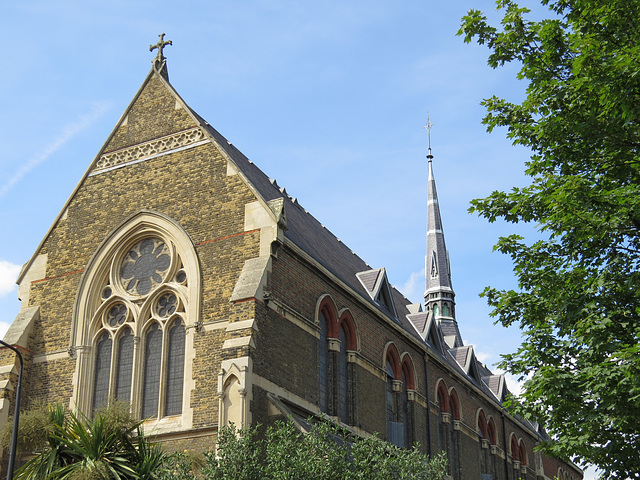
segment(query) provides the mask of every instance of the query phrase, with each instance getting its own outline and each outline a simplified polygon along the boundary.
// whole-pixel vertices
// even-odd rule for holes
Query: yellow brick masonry
[[[64,214],[60,217],[36,254],[47,254],[46,278],[31,283],[29,306],[40,306],[40,318],[35,321],[28,349],[37,362],[29,362],[23,387],[26,408],[38,401],[69,403],[73,390],[72,382],[76,361],[67,354],[74,303],[85,267],[102,242],[126,219],[143,209],[156,211],[166,215],[182,226],[195,246],[201,269],[201,317],[196,320],[205,324],[248,319],[254,315],[252,301],[234,305],[229,300],[245,260],[259,255],[260,230],[244,231],[245,204],[256,201],[255,196],[239,176],[227,174],[227,160],[211,142],[83,178]],[[246,352],[221,352],[224,339],[237,337],[241,332],[226,334],[224,329],[203,329],[194,336],[195,355],[193,369],[195,385],[190,402],[194,412],[192,431],[172,434],[167,437],[170,448],[181,448],[186,445],[213,447],[218,418],[217,376],[222,358]],[[119,126],[107,142],[103,152],[114,151],[197,126],[189,112],[156,74],[151,74]],[[0,360],[4,366],[13,362],[13,356],[3,354]],[[3,395],[12,397],[11,391],[3,391]]]

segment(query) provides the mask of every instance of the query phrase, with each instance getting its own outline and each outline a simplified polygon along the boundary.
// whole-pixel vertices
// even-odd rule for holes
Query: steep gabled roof
[[[493,395],[499,402],[503,402],[505,400],[507,391],[506,386],[504,375],[490,375],[492,376],[482,377],[482,382],[487,386],[489,390]]]
[[[358,273],[370,271],[371,267],[316,219],[293,198],[288,195],[285,189],[281,188],[230,142],[213,127],[195,112],[191,110],[202,126],[215,142],[218,148],[237,168],[245,182],[264,203],[277,199],[282,199],[287,223],[286,237],[342,281],[361,294],[362,298],[374,305],[385,315],[399,324],[409,333],[415,337],[420,338],[412,324],[405,316],[410,313],[407,307],[411,302],[400,292],[389,284],[386,275],[386,271],[382,268],[382,277],[377,278],[377,296],[372,297],[371,292],[358,278]],[[387,296],[385,302],[380,302],[380,293]]]
[[[391,293],[390,286],[386,275],[386,271],[384,268],[380,268],[357,273],[356,275],[358,279],[365,288],[371,299],[395,319],[397,318],[396,311]]]

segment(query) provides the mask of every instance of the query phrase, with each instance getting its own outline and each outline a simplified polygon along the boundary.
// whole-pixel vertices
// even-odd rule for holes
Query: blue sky
[[[490,366],[519,345],[520,331],[494,326],[485,302],[477,296],[487,285],[508,288],[515,286],[510,259],[491,251],[499,235],[512,232],[531,233],[532,228],[493,224],[466,212],[471,199],[527,182],[521,171],[529,153],[510,144],[503,130],[488,134],[480,121],[485,113],[480,100],[495,94],[516,101],[522,98],[526,85],[515,79],[516,66],[493,70],[486,65],[487,50],[455,36],[465,11],[475,7],[497,19],[493,0],[410,1],[364,0],[306,2],[287,0],[99,1],[58,0],[1,3],[0,29],[3,33],[3,66],[0,70],[0,220],[6,233],[0,237],[0,335],[5,331],[20,307],[13,284],[20,266],[28,260],[151,68],[150,46],[163,31],[174,44],[165,49],[171,81],[184,100],[374,268],[386,267],[390,281],[415,302],[422,301],[426,226],[427,135],[423,126],[431,115],[434,166],[457,303],[457,316],[465,342],[475,345],[478,355]]]
[[[0,238],[0,335],[6,330],[20,308],[14,282],[21,265],[29,259],[149,71],[154,54],[148,51],[163,31],[174,44],[165,48],[171,82],[186,102],[374,268],[386,267],[390,281],[415,302],[422,301],[426,228],[427,134],[423,126],[431,115],[434,168],[457,301],[457,318],[466,344],[474,344],[479,357],[490,366],[519,345],[521,331],[494,326],[485,301],[477,296],[487,285],[514,288],[511,260],[491,250],[499,236],[513,232],[531,234],[534,228],[491,223],[467,213],[470,201],[493,191],[527,183],[522,171],[529,152],[512,146],[501,130],[488,134],[481,122],[484,112],[481,100],[495,94],[518,102],[527,85],[515,79],[516,65],[494,70],[486,65],[488,50],[455,36],[462,16],[473,7],[498,20],[493,0],[408,1],[365,0],[303,2],[290,0],[186,0],[182,2],[110,0],[57,0],[0,3],[0,29],[3,33],[3,65],[0,69],[0,217],[5,233]]]
[[[465,11],[475,7],[497,17],[492,0],[405,2],[373,0],[302,2],[275,0],[156,2],[148,1],[58,1],[5,2],[0,8],[0,27],[6,40],[0,84],[3,93],[0,120],[0,217],[6,233],[0,239],[0,292],[3,315],[0,321],[5,329],[20,308],[13,282],[19,267],[28,260],[146,76],[154,56],[148,49],[163,31],[174,44],[165,48],[171,82],[188,104],[214,126],[374,268],[386,267],[390,281],[415,302],[422,301],[426,226],[427,133],[423,127],[431,115],[434,166],[457,299],[457,313],[465,342],[475,344],[480,356],[490,365],[518,344],[520,331],[492,326],[488,308],[478,294],[486,285],[512,287],[511,260],[491,251],[498,236],[512,229],[467,214],[470,199],[526,182],[521,172],[528,152],[511,146],[502,131],[487,134],[481,122],[484,110],[479,101],[494,94],[518,100],[526,87],[515,79],[515,66],[495,71],[486,66],[487,49],[467,44],[455,35]]]

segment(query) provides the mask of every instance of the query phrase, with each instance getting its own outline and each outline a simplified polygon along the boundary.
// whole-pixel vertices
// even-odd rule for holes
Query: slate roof
[[[370,266],[292,198],[229,141],[195,112],[190,110],[200,120],[202,125],[216,142],[218,147],[230,158],[258,194],[266,201],[283,199],[287,228],[285,236],[354,290],[360,293],[364,300],[376,306],[381,312],[400,325],[414,337],[420,338],[415,329],[406,316],[410,313],[407,307],[411,302],[395,288],[390,288],[392,298],[397,314],[397,319],[386,309],[382,308],[373,301],[366,288],[357,278],[358,273],[372,270]],[[373,280],[374,284],[380,272],[373,270],[378,273]]]

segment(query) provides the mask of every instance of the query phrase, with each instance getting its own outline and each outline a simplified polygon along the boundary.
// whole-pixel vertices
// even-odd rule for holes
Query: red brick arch
[[[396,346],[393,342],[389,342],[385,347],[384,359],[383,366],[386,371],[386,362],[388,361],[390,364],[394,374],[394,380],[401,380],[401,366],[400,357],[397,350]]]
[[[329,294],[323,296],[319,299],[317,311],[317,322],[320,322],[321,312],[326,321],[327,335],[330,338],[338,338],[339,331],[338,326],[338,319],[337,310],[334,301]]]
[[[479,434],[481,438],[489,440],[489,431],[485,415],[482,409],[479,409],[477,416],[477,429]]]
[[[415,390],[416,386],[415,371],[413,362],[410,354],[404,352],[401,358],[401,364],[402,372],[404,375],[406,383],[405,388],[411,390]]]
[[[446,385],[443,379],[439,379],[436,386],[436,398],[438,399],[438,403],[440,408],[440,411],[445,413],[449,412],[449,397]]]
[[[489,441],[491,445],[497,445],[497,437],[495,423],[492,417],[490,417],[487,423],[488,437]]]
[[[451,416],[452,420],[461,420],[460,405],[459,399],[455,389],[451,388],[449,395],[449,409]]]
[[[354,351],[358,351],[358,342],[357,331],[355,327],[355,323],[351,314],[349,310],[346,309],[340,312],[339,327],[343,329],[345,334],[347,344],[346,346],[347,350]]]

